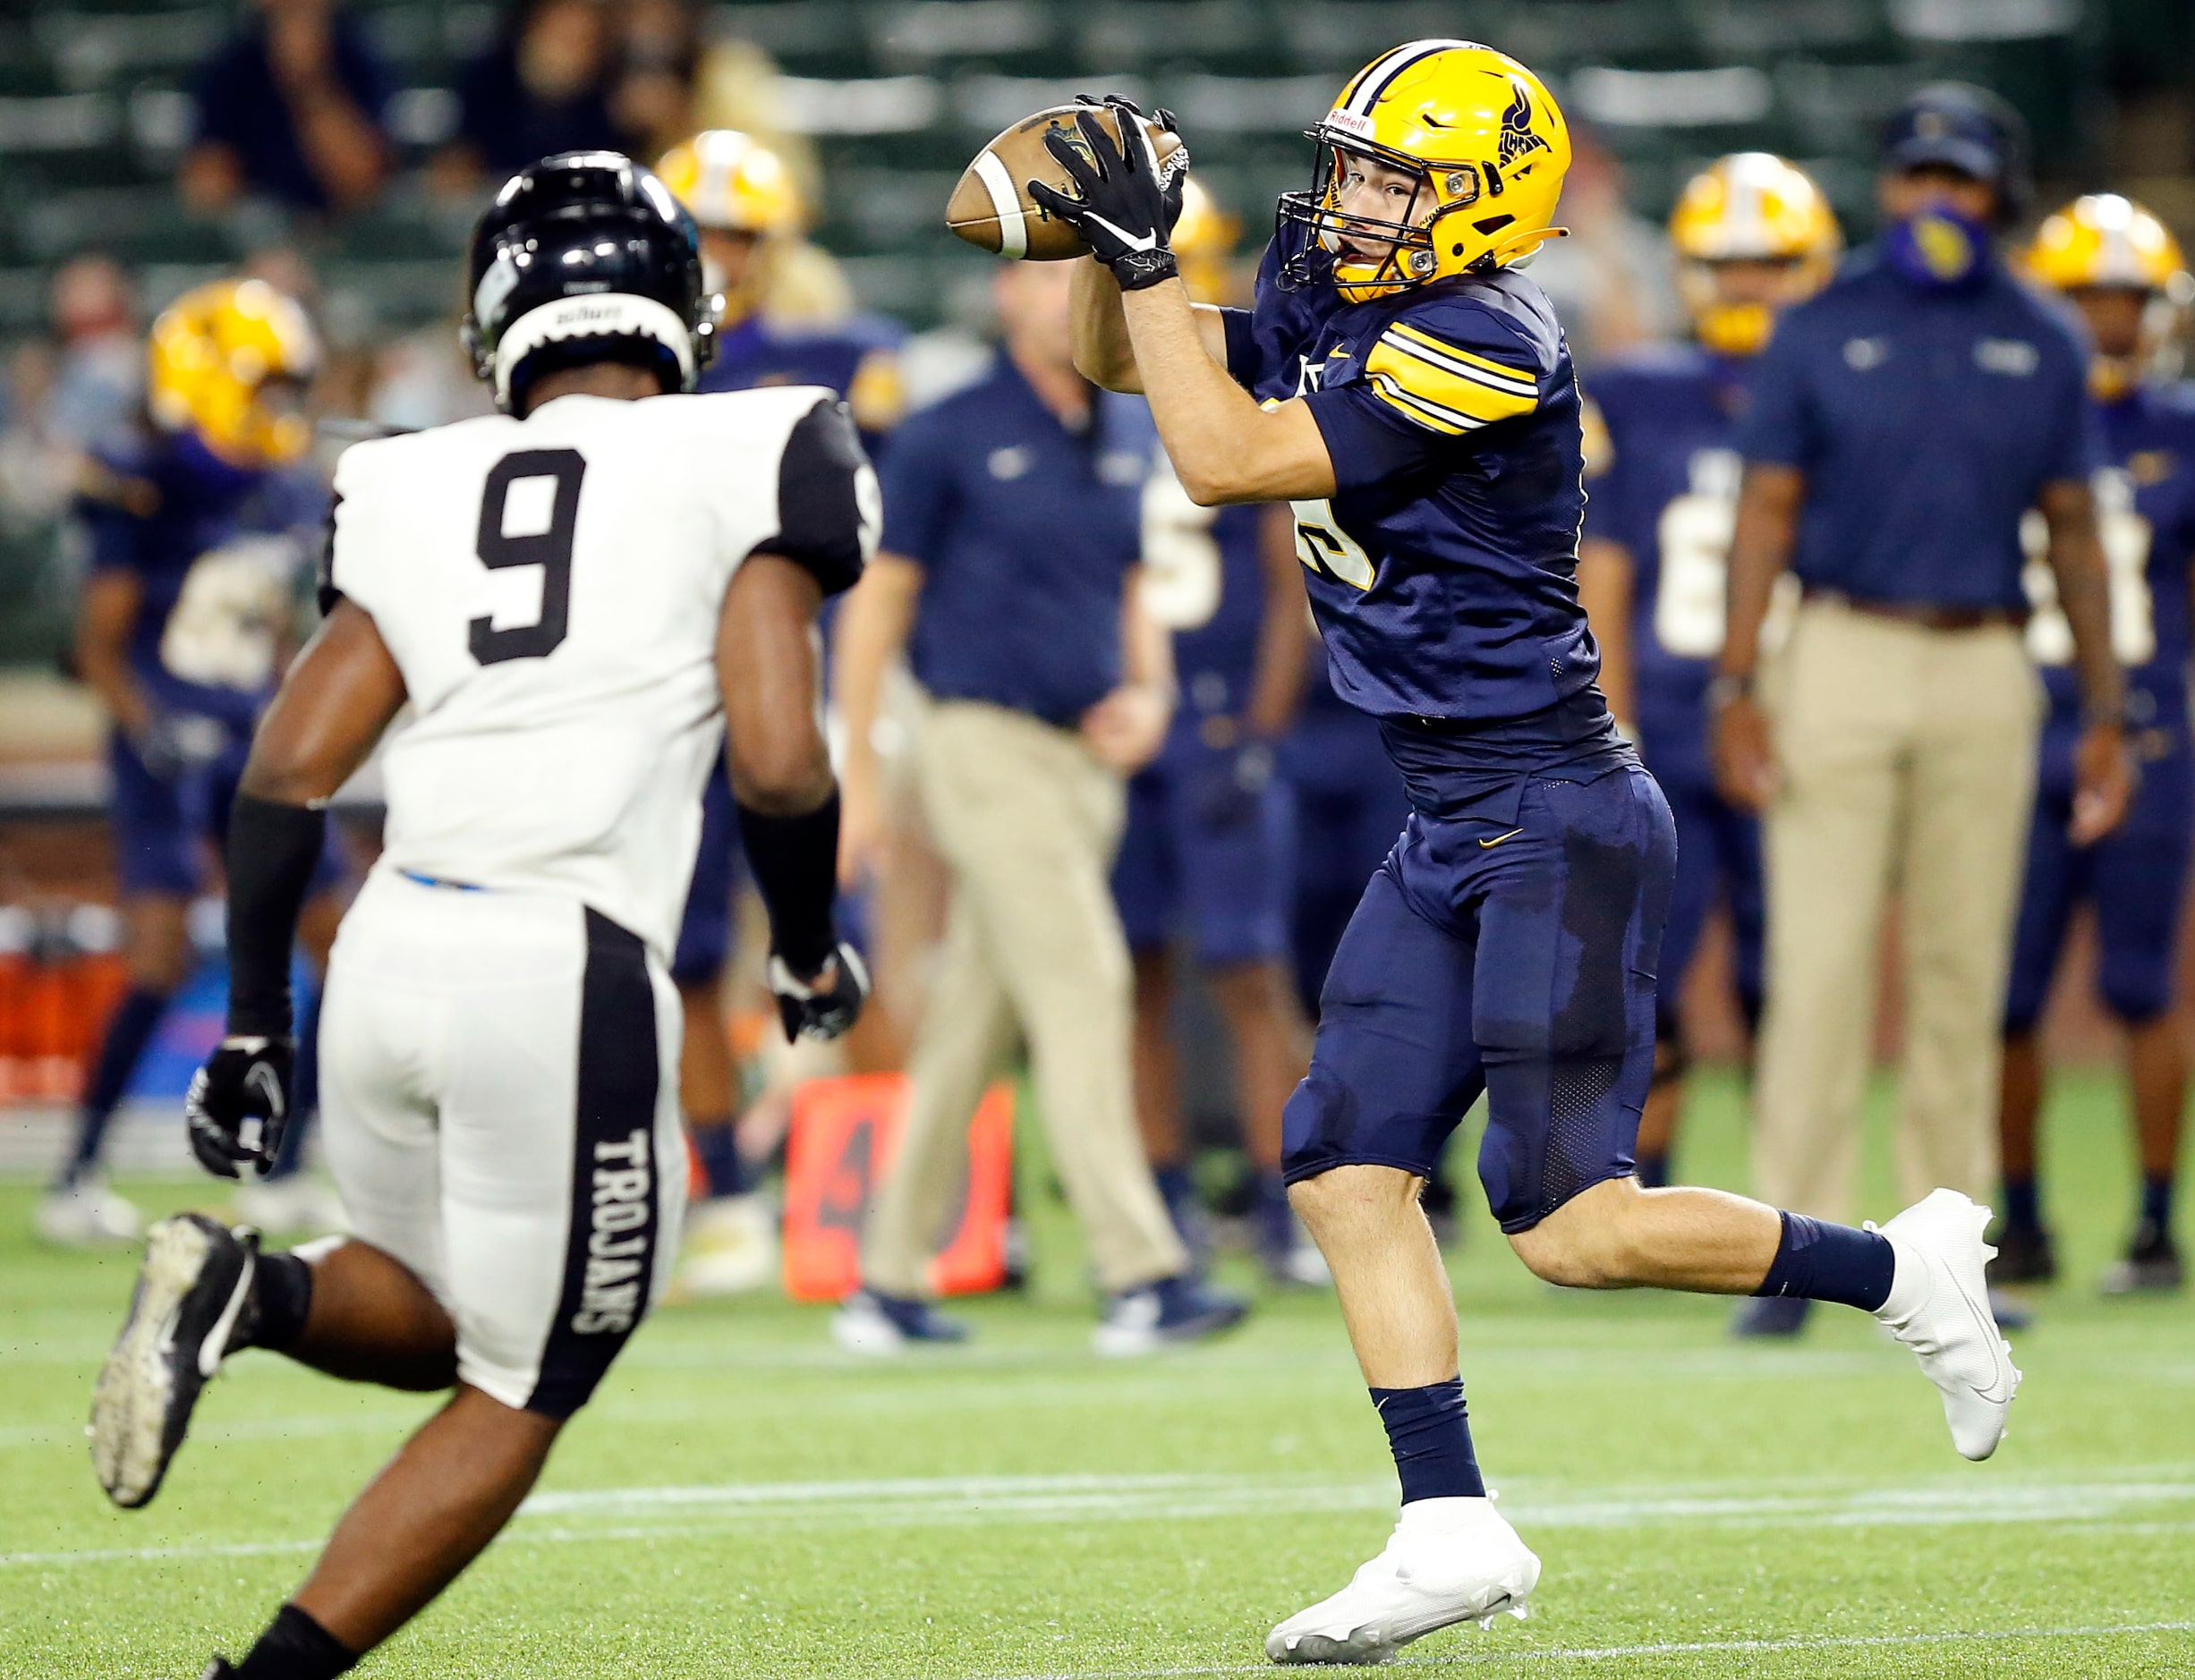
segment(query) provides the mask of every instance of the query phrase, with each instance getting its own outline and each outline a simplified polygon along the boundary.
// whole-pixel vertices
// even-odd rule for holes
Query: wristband
[[[1113,259],[1109,265],[1121,291],[1125,293],[1144,289],[1178,276],[1178,265],[1174,253],[1162,244],[1152,250],[1130,250]]]

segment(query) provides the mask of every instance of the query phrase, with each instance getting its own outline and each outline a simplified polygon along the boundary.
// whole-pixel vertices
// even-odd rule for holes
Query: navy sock
[[[753,1187],[746,1166],[739,1154],[733,1118],[727,1116],[693,1124],[692,1130],[695,1150],[701,1161],[710,1199],[745,1195]]]
[[[1402,1504],[1436,1498],[1484,1497],[1485,1490],[1470,1436],[1461,1379],[1455,1378],[1424,1387],[1403,1389],[1370,1388],[1369,1394],[1386,1430],[1400,1481]]]
[[[1643,1189],[1657,1189],[1666,1187],[1669,1182],[1668,1170],[1668,1157],[1664,1154],[1642,1154],[1636,1159],[1636,1175]]]
[[[2172,1219],[2174,1187],[2174,1177],[2169,1175],[2143,1176],[2140,1202],[2142,1222],[2169,1235]]]
[[[2023,1176],[2005,1176],[2003,1185],[2005,1206],[2004,1221],[2008,1227],[2028,1231],[2040,1229],[2039,1194],[2037,1180],[2031,1175]]]
[[[1756,1296],[1778,1296],[1833,1302],[1872,1311],[1880,1308],[1888,1298],[1894,1271],[1894,1254],[1888,1239],[1878,1234],[1781,1211],[1781,1237],[1777,1252],[1762,1284],[1753,1292]]]
[[[347,1650],[311,1616],[294,1605],[285,1604],[236,1671],[237,1680],[336,1680],[355,1666],[360,1658]]]
[[[287,1252],[261,1254],[257,1262],[250,1301],[250,1319],[241,1327],[233,1345],[283,1351],[292,1346],[302,1334],[309,1316],[314,1279],[310,1263]]]
[[[60,1183],[71,1184],[98,1166],[106,1133],[141,1057],[169,1004],[167,994],[135,987],[126,994],[109,1019],[77,1119],[77,1129],[72,1152]]]

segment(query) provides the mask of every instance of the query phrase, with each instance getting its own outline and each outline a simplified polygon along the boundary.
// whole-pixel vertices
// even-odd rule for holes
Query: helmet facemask
[[[1740,358],[1753,355],[1764,349],[1780,313],[1819,291],[1833,267],[1833,259],[1825,256],[1777,254],[1770,256],[1682,259],[1678,269],[1679,294],[1692,319],[1694,336],[1705,349],[1720,355]],[[1723,277],[1740,267],[1774,276],[1765,284],[1746,288],[1743,295],[1731,295]]]
[[[1311,191],[1280,196],[1280,218],[1309,228],[1313,238],[1284,265],[1282,278],[1289,286],[1305,285],[1320,277],[1330,278],[1347,302],[1361,302],[1427,282],[1438,274],[1435,226],[1445,215],[1476,202],[1481,194],[1481,171],[1469,162],[1432,163],[1341,132],[1328,123],[1305,132],[1318,146]],[[1413,188],[1399,218],[1388,219],[1344,209],[1344,186],[1354,169],[1364,163],[1410,180]],[[1345,253],[1344,242],[1373,245],[1381,254],[1371,259]]]

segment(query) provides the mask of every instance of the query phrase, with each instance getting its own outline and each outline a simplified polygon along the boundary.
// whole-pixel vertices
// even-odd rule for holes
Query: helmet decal
[[[1536,151],[1552,151],[1549,142],[1531,130],[1532,106],[1529,91],[1520,79],[1511,78],[1516,97],[1502,115],[1498,162],[1504,173],[1519,158]]]

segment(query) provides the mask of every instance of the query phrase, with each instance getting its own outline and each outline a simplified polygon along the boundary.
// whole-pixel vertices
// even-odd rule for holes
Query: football
[[[946,209],[946,225],[956,235],[983,250],[1014,259],[1060,261],[1085,254],[1087,248],[1076,231],[1032,201],[1026,182],[1037,179],[1072,195],[1074,189],[1063,167],[1043,144],[1050,130],[1063,129],[1077,141],[1076,114],[1093,107],[1070,104],[1046,108],[1012,125],[991,140],[976,156],[957,182]],[[1178,135],[1146,121],[1162,174],[1187,166],[1187,153]],[[1113,109],[1101,107],[1094,115],[1117,141],[1120,136]]]

